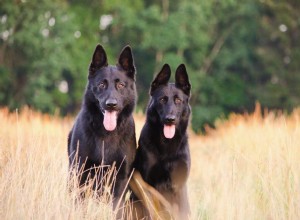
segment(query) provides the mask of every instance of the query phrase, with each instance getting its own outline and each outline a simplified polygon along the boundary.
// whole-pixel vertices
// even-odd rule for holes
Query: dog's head
[[[160,124],[164,125],[163,126],[163,133],[166,138],[170,139],[174,137],[176,130],[180,130],[180,125],[181,127],[183,121],[187,125],[188,120],[190,112],[189,102],[191,86],[189,81],[187,72],[184,64],[179,65],[176,71],[175,78],[175,83],[168,83],[170,78],[171,74],[170,66],[166,63],[161,70],[152,82],[150,91],[151,99],[149,105],[149,109],[154,110],[159,116]]]
[[[108,65],[107,56],[105,50],[101,45],[97,45],[94,52],[91,63],[89,67],[88,88],[89,95],[95,100],[98,107],[103,116],[103,122],[104,128],[108,131],[112,131],[116,129],[118,118],[121,114],[129,116],[132,112],[134,108],[136,99],[135,74],[136,74],[132,52],[130,46],[124,47],[119,56],[118,63],[114,66]]]

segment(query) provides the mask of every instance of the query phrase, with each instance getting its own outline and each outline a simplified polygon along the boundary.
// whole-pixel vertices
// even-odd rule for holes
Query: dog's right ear
[[[92,60],[89,67],[89,75],[91,76],[99,69],[103,67],[108,65],[106,52],[102,46],[103,45],[98,44],[95,49],[94,53],[93,54]]]
[[[170,78],[171,74],[171,70],[169,65],[165,63],[161,70],[157,75],[153,81],[151,85],[150,94],[152,96],[154,91],[161,85],[166,85],[168,82]]]

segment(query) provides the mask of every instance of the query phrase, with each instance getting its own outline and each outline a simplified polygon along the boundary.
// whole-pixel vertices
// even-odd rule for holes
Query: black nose
[[[117,105],[117,100],[115,99],[110,99],[106,100],[106,103],[105,103],[108,108],[115,108]]]
[[[166,115],[165,122],[167,124],[173,124],[174,123],[176,118],[175,115],[168,115],[167,117]]]

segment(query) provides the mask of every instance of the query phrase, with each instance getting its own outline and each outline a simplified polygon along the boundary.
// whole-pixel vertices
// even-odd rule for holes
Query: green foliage
[[[9,103],[5,102],[1,104],[8,104],[11,108],[15,108],[25,104],[32,106],[43,111],[52,112],[56,108],[54,104],[55,96],[52,95],[56,89],[56,85],[61,79],[61,73],[63,69],[67,69],[71,62],[70,55],[66,49],[74,43],[72,20],[71,16],[63,11],[67,4],[58,1],[28,1],[14,3],[10,1],[5,1],[1,10],[1,17],[6,20],[1,27],[1,33],[9,31],[9,37],[1,39],[1,47],[4,56],[2,65],[6,67],[10,73],[10,83],[12,85],[3,92],[11,97]]]
[[[57,108],[63,114],[76,112],[79,108],[87,76],[87,69],[96,43],[102,43],[108,52],[109,63],[115,63],[118,53],[127,43],[132,46],[138,73],[137,78],[137,87],[139,96],[138,109],[146,109],[149,86],[153,77],[160,69],[165,62],[170,64],[174,75],[176,67],[181,63],[185,63],[192,83],[192,99],[193,115],[192,124],[195,131],[203,130],[205,123],[213,127],[216,117],[225,117],[231,112],[252,111],[257,100],[265,107],[290,110],[300,104],[300,79],[299,70],[300,48],[300,23],[299,16],[300,2],[290,0],[283,2],[272,0],[261,1],[243,0],[205,1],[195,0],[187,1],[153,0],[144,2],[140,0],[135,1],[99,0],[85,1],[77,0],[67,1],[49,0],[13,1],[3,0],[0,9],[0,105],[7,105],[12,109],[26,104],[46,112],[54,112]],[[64,93],[61,85],[68,85],[68,92]],[[101,23],[106,19],[106,24]]]

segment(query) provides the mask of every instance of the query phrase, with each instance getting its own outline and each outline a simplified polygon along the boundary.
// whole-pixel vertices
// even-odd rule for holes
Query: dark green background
[[[107,51],[110,64],[115,64],[120,50],[128,43],[132,47],[138,72],[137,83],[139,98],[137,110],[144,110],[147,103],[149,86],[154,74],[167,62],[171,65],[173,74],[179,63],[185,63],[192,83],[193,128],[199,132],[206,123],[212,126],[217,117],[226,117],[231,112],[252,112],[256,101],[260,102],[262,106],[271,109],[282,109],[288,112],[300,104],[300,15],[300,0],[279,1],[275,0],[159,0],[148,1],[134,0],[71,1],[45,0],[1,0],[0,15],[0,105],[15,109],[27,105],[43,112],[53,113],[58,112],[62,115],[76,113],[79,109],[87,78],[87,69],[96,44],[101,43]],[[107,14],[112,20],[108,26],[100,28],[100,22]],[[63,93],[59,89],[62,80],[68,83],[68,93]]]

